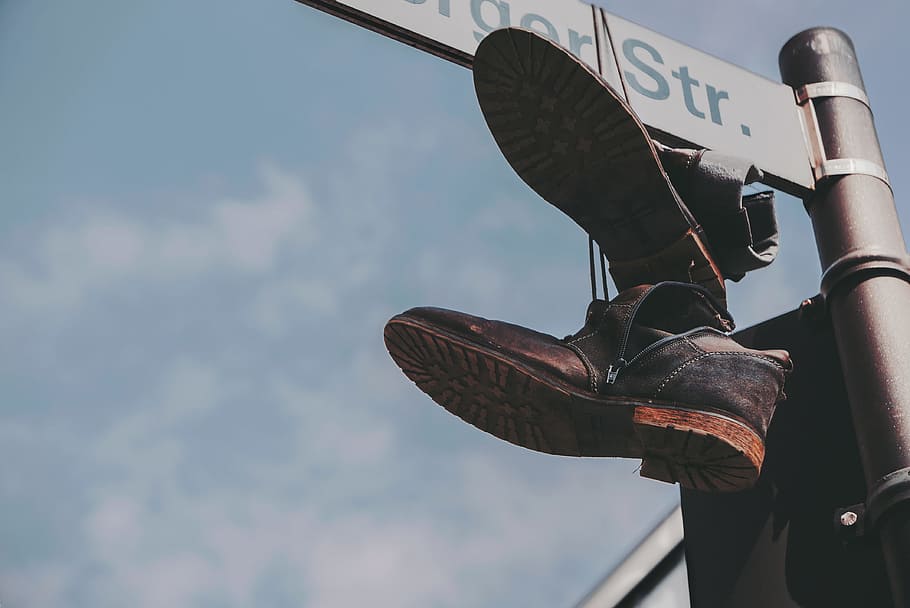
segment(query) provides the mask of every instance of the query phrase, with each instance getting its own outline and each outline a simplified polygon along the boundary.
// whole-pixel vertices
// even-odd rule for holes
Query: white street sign
[[[478,42],[489,32],[507,26],[527,27],[551,38],[597,69],[614,88],[623,91],[632,107],[649,127],[692,145],[746,158],[764,170],[768,184],[800,196],[814,187],[808,151],[792,89],[576,0],[370,0],[297,0],[470,68]]]
[[[646,125],[696,145],[748,159],[775,178],[811,189],[813,182],[808,153],[793,90],[788,86],[774,82],[613,15],[605,14],[614,60],[619,67],[628,101]]]
[[[511,26],[530,28],[553,39],[596,68],[598,64],[597,51],[598,45],[595,39],[595,8],[578,0],[435,0],[297,0],[303,3],[326,11],[466,66],[470,66],[473,55],[481,39],[491,31]]]

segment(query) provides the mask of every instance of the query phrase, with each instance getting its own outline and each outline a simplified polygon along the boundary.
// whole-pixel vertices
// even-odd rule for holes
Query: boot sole
[[[404,374],[439,405],[474,426],[501,439],[535,451],[568,456],[642,458],[640,475],[701,491],[728,492],[751,488],[758,478],[764,456],[764,441],[747,425],[728,416],[707,411],[694,405],[630,397],[605,397],[580,391],[561,380],[510,358],[497,351],[413,319],[396,317],[386,325],[384,336],[387,349]]]
[[[723,277],[701,237],[697,225],[670,184],[647,131],[627,103],[616,94],[602,78],[560,46],[527,30],[508,29],[492,32],[481,43],[475,55],[473,69],[475,88],[483,115],[501,152],[520,177],[540,196],[568,215],[597,241],[611,263],[611,272],[619,289],[668,280],[699,283],[722,301],[726,300]]]

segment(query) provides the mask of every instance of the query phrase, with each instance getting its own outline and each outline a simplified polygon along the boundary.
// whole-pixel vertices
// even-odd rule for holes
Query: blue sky
[[[25,2],[0,1],[0,190],[3,196],[0,248],[0,379],[5,390],[0,427],[0,602],[12,606],[388,606],[392,607],[571,606],[678,500],[675,488],[637,477],[637,462],[566,459],[541,455],[499,442],[452,417],[412,386],[384,352],[381,327],[390,316],[416,305],[435,305],[503,319],[562,336],[578,329],[588,299],[586,241],[579,229],[526,188],[503,161],[479,114],[468,71],[290,1]],[[899,206],[905,186],[907,128],[904,113],[907,5],[896,0],[869,5],[844,2],[712,2],[605,2],[612,12],[775,79],[777,51],[789,36],[811,25],[835,25],[850,33],[856,44]],[[799,201],[781,196],[782,254],[774,265],[731,287],[730,307],[742,327],[788,310],[817,291],[819,270],[807,217]]]

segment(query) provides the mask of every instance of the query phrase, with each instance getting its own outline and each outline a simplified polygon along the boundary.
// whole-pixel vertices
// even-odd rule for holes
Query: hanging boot
[[[739,279],[746,271],[771,262],[778,247],[771,192],[743,198],[741,186],[759,175],[737,158],[727,171],[716,162],[720,157],[708,155],[694,163],[655,142],[630,106],[600,76],[563,48],[530,30],[510,28],[490,33],[475,52],[473,75],[478,99],[488,125],[506,159],[522,179],[543,198],[567,214],[597,241],[610,261],[610,271],[619,289],[667,280],[701,284],[723,303],[725,296],[724,278]],[[694,209],[673,187],[678,176],[698,203]],[[660,162],[669,158],[673,171],[669,176]]]
[[[418,387],[450,412],[498,438],[537,451],[561,455],[642,458],[641,475],[700,490],[733,491],[753,486],[761,470],[767,428],[791,366],[786,350],[757,351],[740,346],[727,334],[733,327],[732,318],[704,288],[685,283],[666,282],[627,289],[610,302],[595,300],[589,305],[583,329],[564,340],[512,324],[436,308],[415,308],[391,319],[385,327],[385,343],[394,361]]]

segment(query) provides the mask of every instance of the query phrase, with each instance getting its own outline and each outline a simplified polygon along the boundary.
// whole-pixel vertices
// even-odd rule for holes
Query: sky
[[[384,321],[412,306],[433,305],[506,320],[560,336],[577,331],[589,299],[585,237],[578,227],[532,193],[507,166],[481,118],[468,71],[289,0],[158,0],[154,2],[0,0],[0,336],[0,378],[5,394],[0,409],[0,604],[19,607],[222,606],[571,607],[678,501],[677,488],[637,477],[638,461],[556,458],[505,444],[458,420],[428,399],[399,372],[382,345]],[[812,25],[835,25],[855,41],[904,226],[908,129],[903,119],[910,5],[894,0],[869,5],[842,0],[647,2],[603,1],[616,14],[776,80],[778,50],[790,36]],[[799,200],[779,196],[782,248],[776,263],[730,287],[730,308],[742,328],[792,309],[818,289],[819,269],[809,222]]]

